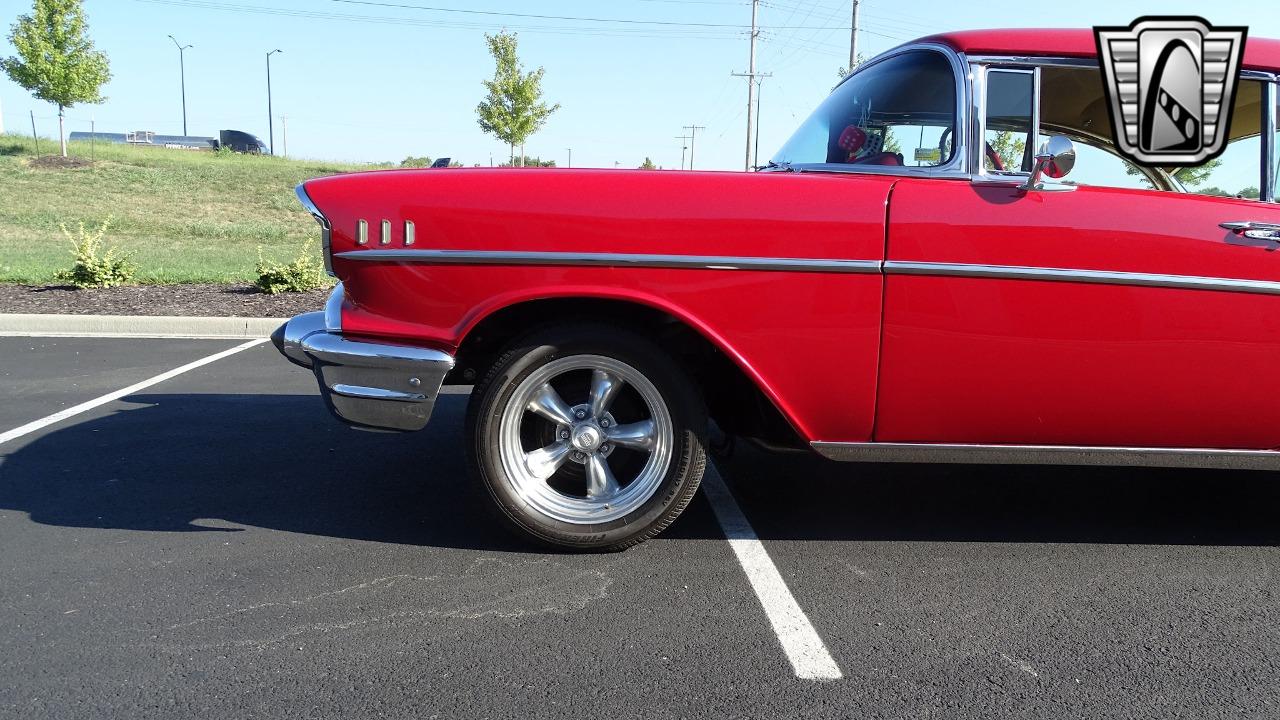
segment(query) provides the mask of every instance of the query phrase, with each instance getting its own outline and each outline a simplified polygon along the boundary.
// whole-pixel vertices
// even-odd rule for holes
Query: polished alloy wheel
[[[671,413],[656,387],[635,368],[616,359],[599,355],[574,355],[553,360],[534,371],[520,383],[503,408],[498,428],[499,454],[503,471],[517,494],[537,512],[552,519],[575,524],[598,524],[624,517],[646,503],[659,488],[673,459],[674,435]]]

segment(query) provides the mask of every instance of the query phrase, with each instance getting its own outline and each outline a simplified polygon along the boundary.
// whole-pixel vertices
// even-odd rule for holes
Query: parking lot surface
[[[841,679],[802,678],[739,551],[726,540],[721,509],[703,496],[663,536],[621,554],[542,553],[504,535],[470,492],[460,447],[465,388],[442,395],[428,430],[408,436],[355,432],[328,417],[309,372],[284,362],[269,344],[257,344],[0,443],[0,716],[17,718],[330,717],[1275,717],[1280,714],[1279,486],[1269,473],[1074,468],[844,465],[738,447],[716,470]],[[235,341],[0,338],[0,434],[241,345]]]

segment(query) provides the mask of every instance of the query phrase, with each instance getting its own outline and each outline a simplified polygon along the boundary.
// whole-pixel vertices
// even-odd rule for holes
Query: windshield
[[[771,161],[776,164],[827,164],[932,167],[949,163],[953,152],[956,97],[955,79],[949,60],[939,52],[918,49],[877,63],[859,72],[836,88],[792,136]]]

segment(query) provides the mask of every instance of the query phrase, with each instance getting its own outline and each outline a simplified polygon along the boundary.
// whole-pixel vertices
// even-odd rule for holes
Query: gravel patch
[[[96,315],[201,316],[286,317],[323,308],[329,289],[298,293],[266,294],[249,285],[198,284],[121,287],[116,288],[80,290],[67,286],[40,286],[0,284],[0,313],[18,313]]]

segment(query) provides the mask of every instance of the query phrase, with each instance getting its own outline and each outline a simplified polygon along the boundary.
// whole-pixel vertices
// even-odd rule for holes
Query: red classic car
[[[273,341],[290,360],[313,369],[330,410],[353,426],[406,431],[424,427],[442,384],[474,385],[466,420],[466,453],[498,516],[529,538],[571,548],[621,548],[653,536],[671,523],[693,496],[705,467],[708,425],[773,448],[803,448],[836,460],[1280,468],[1280,205],[1276,204],[1279,41],[1248,39],[1224,153],[1216,160],[1191,168],[1138,167],[1117,152],[1093,32],[1086,30],[962,31],[921,39],[876,57],[835,88],[761,173],[584,170],[440,170],[375,172],[311,180],[297,194],[321,225],[326,263],[340,280],[324,312],[299,316],[277,331]]]

